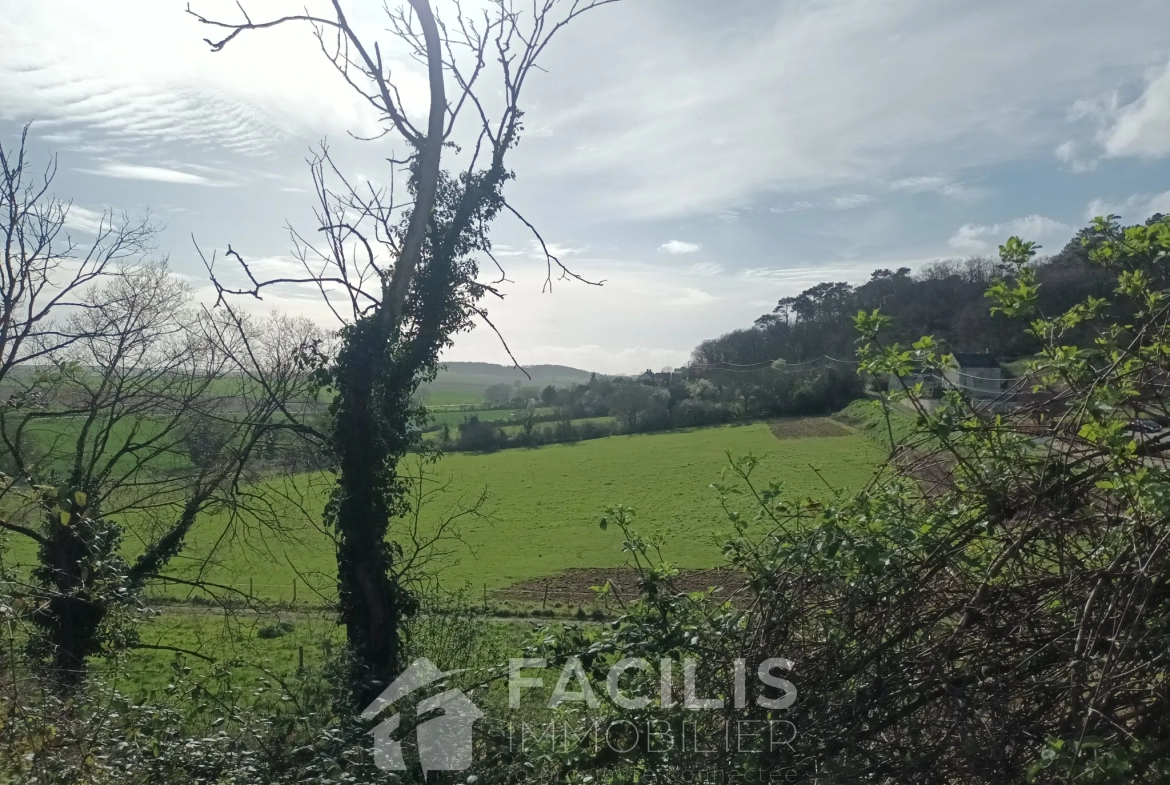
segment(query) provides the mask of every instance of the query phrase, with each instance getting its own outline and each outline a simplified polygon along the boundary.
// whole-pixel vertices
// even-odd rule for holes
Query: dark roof
[[[999,365],[994,355],[988,354],[958,353],[953,355],[960,368],[998,368]]]

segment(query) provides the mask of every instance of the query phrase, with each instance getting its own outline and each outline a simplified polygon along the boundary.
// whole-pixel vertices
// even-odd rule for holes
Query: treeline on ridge
[[[856,338],[853,316],[859,311],[879,309],[893,318],[893,326],[881,338],[906,344],[929,334],[953,351],[994,354],[1002,361],[1031,355],[1041,347],[1038,337],[1018,329],[1007,317],[991,314],[985,294],[991,282],[1010,273],[999,260],[985,255],[963,259],[947,259],[928,264],[913,274],[909,268],[875,270],[866,283],[856,286],[843,282],[822,282],[794,296],[781,299],[774,310],[758,318],[753,325],[701,342],[692,353],[692,365],[699,368],[747,366],[782,360],[790,364],[815,361],[825,357],[853,358]],[[1039,284],[1037,306],[1042,313],[1060,313],[1089,296],[1111,298],[1117,281],[1089,260],[1083,241],[1090,229],[1082,229],[1056,254],[1032,262]],[[1145,222],[1147,226],[1163,218],[1158,213]],[[1121,319],[1127,314],[1119,312],[1110,315]]]

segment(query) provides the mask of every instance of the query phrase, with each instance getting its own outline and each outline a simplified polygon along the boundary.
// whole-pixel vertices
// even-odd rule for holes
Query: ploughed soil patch
[[[852,432],[843,425],[827,417],[814,417],[810,418],[797,418],[776,420],[768,423],[772,433],[779,439],[831,437],[836,436],[849,436]]]
[[[522,581],[495,592],[495,596],[501,599],[534,604],[590,605],[599,599],[593,588],[611,584],[610,595],[605,604],[612,608],[637,598],[639,591],[639,576],[633,568],[569,568],[554,575]],[[683,570],[672,581],[674,588],[686,592],[705,591],[715,586],[721,589],[716,596],[727,597],[744,586],[746,581],[744,574],[728,569]]]

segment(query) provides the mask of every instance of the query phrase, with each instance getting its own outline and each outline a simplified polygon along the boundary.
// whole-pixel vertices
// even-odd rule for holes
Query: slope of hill
[[[491,385],[503,383],[542,387],[552,384],[559,387],[588,382],[592,373],[587,371],[562,365],[535,365],[526,367],[529,376],[516,367],[480,362],[447,362],[434,381],[423,387],[425,402],[430,405],[473,403],[482,402],[484,390]]]

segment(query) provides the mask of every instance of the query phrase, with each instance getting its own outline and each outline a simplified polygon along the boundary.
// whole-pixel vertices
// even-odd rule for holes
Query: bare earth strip
[[[773,434],[779,439],[813,438],[846,436],[850,436],[853,432],[845,426],[829,418],[822,417],[798,418],[777,420],[770,422],[769,426]]]

